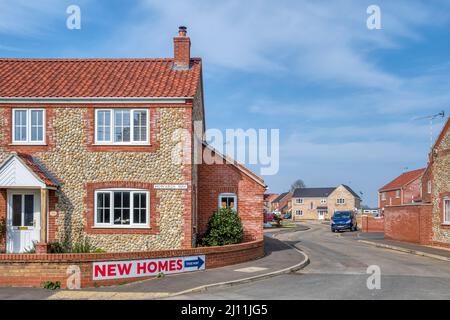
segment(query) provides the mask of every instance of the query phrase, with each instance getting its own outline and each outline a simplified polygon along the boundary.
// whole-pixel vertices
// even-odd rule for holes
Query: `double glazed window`
[[[95,142],[99,144],[149,144],[149,131],[148,110],[144,109],[98,109],[96,111]]]
[[[303,200],[304,202],[303,198],[297,198],[296,201],[297,204],[303,204]]]
[[[450,224],[450,198],[445,198],[443,199],[444,215],[444,219],[443,223],[446,224]]]
[[[13,119],[12,123],[13,133],[13,143],[34,144],[40,144],[44,143],[45,129],[45,115],[43,109],[13,109]]]
[[[336,203],[339,204],[345,204],[345,199],[343,198],[338,198],[337,200],[336,198]]]
[[[301,210],[296,210],[295,213],[297,216],[303,216],[303,211]]]
[[[95,226],[106,227],[149,227],[149,195],[148,191],[138,190],[115,190],[99,190],[95,192]]]
[[[236,194],[230,193],[224,193],[219,195],[219,208],[227,208],[237,211],[237,198]]]

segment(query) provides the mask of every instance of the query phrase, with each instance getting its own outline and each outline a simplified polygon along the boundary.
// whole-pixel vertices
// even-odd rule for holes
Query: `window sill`
[[[94,143],[93,146],[98,146],[115,147],[141,147],[139,146],[146,147],[151,146],[151,144],[117,144],[112,144],[114,143],[108,144],[98,143]]]
[[[12,143],[10,144],[8,145],[10,146],[49,146],[45,143]]]
[[[128,226],[124,227],[118,226],[92,226],[92,229],[109,230],[137,230],[135,229],[142,230],[149,230],[152,228],[148,226]]]

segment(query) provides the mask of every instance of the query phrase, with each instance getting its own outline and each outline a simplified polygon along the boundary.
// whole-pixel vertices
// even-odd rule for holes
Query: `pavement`
[[[384,233],[376,232],[365,233],[361,232],[353,233],[346,232],[341,234],[341,236],[346,237],[352,237],[363,243],[375,246],[381,248],[393,250],[427,257],[445,261],[450,261],[450,249],[442,248],[411,243],[384,239]]]
[[[278,239],[295,246],[307,254],[310,258],[310,264],[304,268],[298,271],[246,284],[223,288],[213,288],[205,292],[185,294],[168,299],[218,299],[222,300],[241,299],[259,300],[270,299],[284,300],[301,299],[366,299],[371,300],[394,299],[435,299],[450,300],[450,262],[377,247],[359,241],[358,232],[331,233],[329,226],[318,223],[308,223],[310,230],[276,235]],[[373,274],[369,272],[369,267],[379,267],[380,273],[380,289],[372,289],[367,286]]]
[[[168,275],[162,278],[155,278],[138,282],[117,286],[90,288],[79,290],[66,290],[50,291],[43,289],[19,288],[0,288],[0,299],[41,299],[64,300],[72,299],[101,300],[129,299],[133,300],[148,299],[155,299],[208,290],[213,287],[223,287],[246,283],[298,270],[309,263],[308,257],[298,249],[288,244],[273,238],[273,235],[285,233],[283,228],[269,231],[265,239],[265,254],[263,258],[244,263],[201,271],[180,274]],[[296,228],[291,229],[297,231],[308,229],[300,226]]]

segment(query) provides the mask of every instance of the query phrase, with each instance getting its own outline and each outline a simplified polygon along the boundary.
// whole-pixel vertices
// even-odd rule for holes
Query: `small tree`
[[[219,246],[223,245],[236,244],[242,242],[243,238],[243,229],[241,221],[239,216],[234,210],[227,208],[221,208],[213,214],[208,223],[208,227],[206,232],[202,239],[201,244],[205,246]]]
[[[305,188],[306,186],[303,180],[301,179],[299,179],[295,181],[291,186],[290,190],[292,193],[295,189],[300,188]]]

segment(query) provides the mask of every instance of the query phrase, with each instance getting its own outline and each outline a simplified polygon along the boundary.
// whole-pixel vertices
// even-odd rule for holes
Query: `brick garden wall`
[[[404,205],[402,206],[398,206],[386,207],[384,212],[385,228],[385,239],[403,241],[428,245],[432,244],[432,205]]]
[[[79,267],[81,271],[81,287],[88,287],[121,284],[136,281],[143,281],[145,277],[102,281],[92,281],[92,262],[134,260],[189,256],[196,255],[206,255],[206,269],[226,266],[260,258],[264,255],[264,244],[262,240],[240,244],[218,247],[207,247],[201,248],[143,252],[115,253],[71,254],[0,254],[0,286],[39,287],[46,281],[60,281],[62,288],[65,288],[68,277],[67,272],[68,267],[74,265]]]
[[[361,228],[362,232],[384,232],[384,218],[376,218],[372,216],[363,215],[361,218]]]

